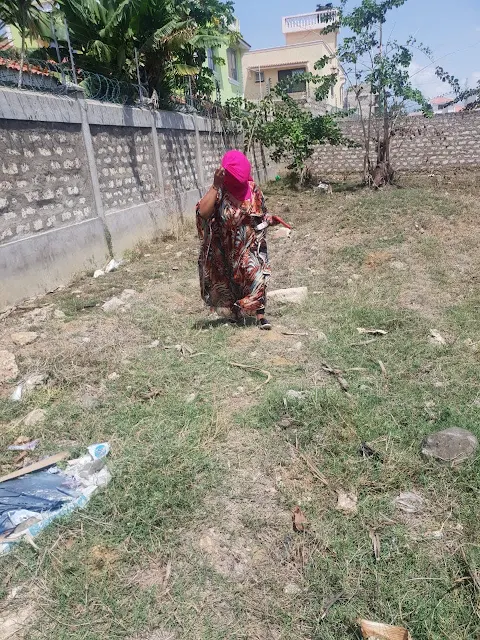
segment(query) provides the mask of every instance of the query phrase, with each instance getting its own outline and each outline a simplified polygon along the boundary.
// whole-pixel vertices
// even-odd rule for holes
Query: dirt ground
[[[83,511],[51,527],[36,540],[37,550],[24,543],[1,561],[0,640],[19,638],[166,640],[359,638],[358,616],[407,627],[415,640],[475,638],[480,632],[476,546],[480,531],[474,515],[480,475],[476,458],[455,469],[424,461],[419,452],[424,435],[453,423],[480,435],[478,373],[480,354],[479,294],[478,175],[466,174],[403,179],[398,187],[375,193],[350,185],[337,185],[332,196],[311,190],[293,194],[280,184],[266,187],[268,207],[295,225],[291,237],[268,241],[273,273],[269,289],[308,286],[308,300],[301,306],[270,304],[269,313],[275,328],[267,334],[250,325],[234,328],[207,312],[199,297],[196,273],[197,241],[190,227],[178,241],[170,238],[134,249],[119,270],[94,280],[90,274],[53,293],[24,303],[0,316],[0,350],[14,354],[18,375],[0,385],[0,462],[3,474],[63,448],[78,456],[92,442],[110,441],[113,482]],[[422,510],[408,515],[394,508],[393,500],[401,491],[415,491],[424,498]],[[41,439],[40,447],[19,463],[5,448],[20,436]],[[358,506],[342,511],[337,505],[338,491],[353,495]],[[19,403],[9,400],[18,383],[34,379]],[[298,505],[308,522],[295,532],[291,512]],[[380,455],[381,462],[357,454],[363,440]],[[46,411],[35,425],[24,419],[34,408]],[[101,306],[115,296],[121,300],[117,310],[107,313]],[[379,559],[372,554],[372,538],[376,533],[382,541]],[[17,332],[33,332],[32,342],[19,346]],[[383,329],[386,335],[360,334],[358,328]],[[436,344],[431,330],[440,334],[445,344]]]

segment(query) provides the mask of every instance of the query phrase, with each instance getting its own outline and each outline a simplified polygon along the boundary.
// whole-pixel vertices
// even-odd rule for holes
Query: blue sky
[[[408,0],[402,8],[392,10],[385,32],[401,42],[406,40],[409,35],[413,35],[431,49],[438,63],[451,73],[472,85],[480,80],[480,0]],[[316,4],[315,0],[235,0],[236,14],[240,20],[242,33],[245,39],[255,48],[261,48],[277,46],[284,44],[281,21],[281,17],[315,10]],[[434,73],[435,66],[423,54],[417,53],[414,58],[411,70],[413,82],[430,98],[444,93],[446,88],[436,77]],[[350,3],[353,7],[357,4],[354,0]]]

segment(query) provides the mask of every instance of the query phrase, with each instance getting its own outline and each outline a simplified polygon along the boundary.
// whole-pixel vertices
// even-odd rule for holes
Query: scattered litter
[[[26,395],[31,392],[35,388],[44,384],[46,380],[46,376],[43,374],[34,374],[29,376],[25,381],[20,383],[15,389],[9,398],[13,401],[19,401]]]
[[[68,457],[68,452],[61,453],[14,472],[0,479],[0,524],[0,554],[8,552],[19,539],[23,538],[38,550],[33,540],[53,519],[64,516],[76,509],[84,506],[96,490],[109,482],[110,476],[104,460],[109,450],[108,442],[88,447],[88,454],[78,459],[69,461],[66,471],[60,471],[54,464]]]
[[[370,529],[369,532],[369,536],[372,542],[373,551],[375,559],[377,563],[380,558],[380,538],[378,534],[374,529]]]
[[[306,517],[302,511],[299,506],[295,506],[292,513],[292,520],[293,530],[296,532],[304,532],[308,525],[308,521]]]
[[[190,404],[194,403],[197,397],[197,395],[196,393],[192,393],[188,395],[187,395],[185,399],[186,404]]]
[[[424,501],[423,497],[418,494],[414,492],[402,492],[399,496],[394,499],[394,503],[397,508],[402,511],[406,513],[416,513],[422,510],[424,506]]]
[[[11,334],[11,339],[14,344],[18,346],[25,346],[35,341],[38,337],[38,333],[29,331],[25,332],[17,332]]]
[[[369,640],[412,640],[410,635],[406,628],[378,623],[366,620],[359,619],[358,622],[362,632],[363,638]]]
[[[357,332],[362,335],[378,335],[383,336],[388,334],[388,331],[380,329],[375,329],[373,328],[371,329],[360,327],[358,329],[357,327]]]
[[[447,345],[446,341],[442,335],[436,330],[432,329],[430,332],[430,342],[434,344],[439,344],[443,346]]]
[[[359,451],[360,455],[361,455],[365,458],[373,458],[378,461],[383,462],[383,458],[382,455],[375,451],[368,443],[364,442],[362,442]]]
[[[14,444],[7,447],[8,451],[31,451],[35,450],[38,445],[40,441],[39,439],[21,444]]]
[[[19,373],[14,354],[8,351],[4,350],[0,350],[0,384],[11,381],[16,379]]]
[[[333,193],[332,186],[329,184],[324,182],[320,182],[317,186],[313,188],[314,190],[319,191],[326,193],[331,194]]]
[[[175,350],[179,352],[184,356],[192,356],[194,355],[194,351],[189,345],[181,343],[182,344],[171,345],[167,345],[163,348],[166,350]]]
[[[37,408],[28,413],[23,420],[23,424],[29,427],[34,426],[41,423],[45,420],[46,415],[46,411],[42,409]]]
[[[355,494],[351,493],[346,493],[342,491],[338,491],[337,494],[338,497],[337,500],[336,510],[342,512],[346,514],[355,514],[358,510],[357,506],[358,498]]]
[[[94,272],[93,277],[94,278],[96,279],[101,277],[105,275],[105,271],[101,269],[99,269]]]
[[[23,451],[13,460],[13,464],[17,469],[26,466],[27,461],[28,451]]]
[[[158,347],[160,343],[159,339],[153,341],[148,345],[147,349],[148,348],[152,349]]]
[[[275,302],[297,304],[303,304],[306,300],[308,296],[308,291],[307,287],[299,287],[297,288],[281,289],[270,291],[267,294],[269,300]]]
[[[111,372],[107,377],[108,380],[113,381],[117,380],[120,377],[118,373],[116,372]]]
[[[104,270],[105,273],[109,273],[114,271],[118,269],[118,267],[124,262],[122,261],[118,261],[114,259],[111,259],[105,267]]]
[[[259,372],[266,376],[266,380],[252,391],[249,393],[253,394],[257,393],[262,387],[266,385],[271,381],[272,377],[271,373],[269,371],[261,369],[255,366],[240,364],[241,363],[229,362],[230,366],[247,370],[250,370]]]

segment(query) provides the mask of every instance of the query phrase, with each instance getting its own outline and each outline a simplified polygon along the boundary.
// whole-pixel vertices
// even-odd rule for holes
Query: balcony
[[[334,23],[338,17],[338,11],[335,9],[329,9],[323,11],[297,15],[282,18],[282,29],[284,34],[306,31],[322,29]]]

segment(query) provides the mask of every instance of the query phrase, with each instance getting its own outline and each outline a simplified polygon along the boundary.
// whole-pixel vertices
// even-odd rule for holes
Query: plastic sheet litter
[[[68,461],[66,470],[61,470],[55,466],[0,483],[0,554],[9,552],[15,543],[25,536],[35,537],[56,518],[64,516],[76,509],[85,506],[93,494],[99,487],[106,486],[112,477],[105,465],[105,458],[110,449],[108,442],[88,447],[88,454],[80,458]]]

